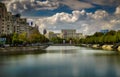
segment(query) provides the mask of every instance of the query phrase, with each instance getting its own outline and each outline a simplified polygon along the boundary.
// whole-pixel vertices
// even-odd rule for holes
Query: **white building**
[[[65,29],[61,30],[61,32],[62,38],[66,39],[73,38],[82,38],[83,37],[82,33],[76,33],[76,30],[74,29]]]
[[[45,36],[49,39],[53,38],[58,37],[65,39],[76,38],[81,39],[79,38],[84,38],[84,37],[82,33],[76,33],[76,30],[74,29],[63,29],[62,28],[61,33],[57,33],[51,32],[46,33]]]
[[[53,38],[57,37],[57,35],[53,32],[49,32],[45,34],[46,38],[50,39]]]

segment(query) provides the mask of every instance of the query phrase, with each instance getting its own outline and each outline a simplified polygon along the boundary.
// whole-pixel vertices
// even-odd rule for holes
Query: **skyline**
[[[28,21],[32,21],[38,25],[41,32],[44,29],[55,31],[58,31],[62,29],[77,29],[77,31],[82,33],[85,34],[92,34],[97,31],[99,31],[103,29],[118,30],[120,30],[120,1],[118,0],[108,0],[106,4],[106,1],[104,0],[98,0],[100,1],[92,0],[8,0],[0,0],[2,2],[6,4],[7,10],[12,12],[14,14],[19,13],[23,16],[21,17],[27,17],[28,19]]]

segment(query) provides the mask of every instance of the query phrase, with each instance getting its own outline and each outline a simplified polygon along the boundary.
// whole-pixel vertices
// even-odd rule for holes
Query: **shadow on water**
[[[8,52],[0,52],[0,56],[16,56],[21,55],[34,54],[41,54],[46,53],[46,50],[36,50],[34,51],[20,51]]]

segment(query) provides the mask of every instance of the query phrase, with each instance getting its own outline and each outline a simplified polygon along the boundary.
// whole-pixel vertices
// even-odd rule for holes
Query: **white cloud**
[[[99,10],[95,12],[96,13],[91,16],[95,19],[102,19],[108,16],[108,13],[106,11],[102,10]]]
[[[27,11],[30,10],[28,11],[35,10],[51,10],[55,9],[59,7],[59,3],[54,1],[55,2],[50,1],[46,0],[48,1],[43,1],[29,0],[12,0],[8,1],[5,1],[8,11],[10,11],[14,13],[18,13],[21,12],[21,9],[23,13],[23,11]]]
[[[119,5],[116,9],[115,13],[116,15],[120,14],[120,7]]]
[[[84,10],[80,11],[76,10],[71,13],[73,14],[69,14],[64,12],[60,13],[56,13],[56,14],[50,17],[40,18],[38,18],[34,19],[34,21],[38,26],[39,24],[39,29],[42,30],[45,28],[48,30],[57,31],[55,30],[68,29],[77,29],[77,31],[85,34],[91,34],[97,31],[99,31],[103,29],[108,29],[113,30],[111,29],[118,30],[120,26],[120,17],[117,16],[113,14],[110,14],[103,10],[98,10],[94,13],[88,13]]]

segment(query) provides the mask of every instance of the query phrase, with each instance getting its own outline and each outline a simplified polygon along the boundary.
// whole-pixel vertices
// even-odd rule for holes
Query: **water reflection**
[[[119,74],[120,68],[120,57],[118,53],[113,51],[94,50],[93,49],[69,46],[65,47],[61,46],[53,46],[46,49],[46,51],[48,53],[38,54],[34,54],[24,55],[14,56],[0,57],[0,77],[120,77],[120,72]]]

